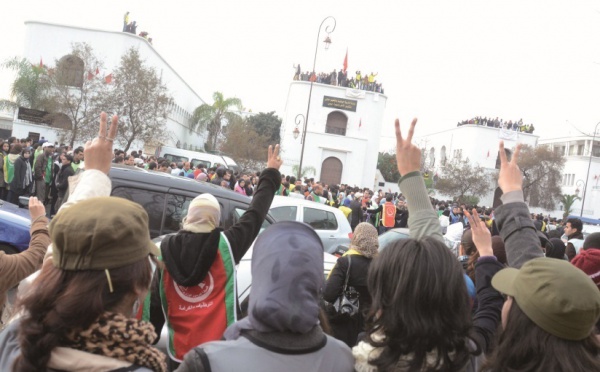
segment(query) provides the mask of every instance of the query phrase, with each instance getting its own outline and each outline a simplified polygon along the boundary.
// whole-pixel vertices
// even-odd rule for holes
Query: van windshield
[[[200,163],[204,164],[205,168],[210,168],[211,166],[211,162],[206,160],[194,159],[193,159],[191,163],[194,168]]]
[[[169,154],[165,154],[164,157],[166,159],[171,162],[179,163],[180,162],[188,162],[189,160],[190,159],[184,156],[173,155]]]

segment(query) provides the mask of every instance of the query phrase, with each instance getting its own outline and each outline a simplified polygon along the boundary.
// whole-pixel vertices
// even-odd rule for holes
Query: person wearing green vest
[[[306,200],[314,201],[318,203],[321,203],[321,198],[323,191],[323,186],[320,184],[315,184],[311,192],[306,198]]]
[[[45,142],[42,146],[43,152],[36,157],[34,164],[34,171],[35,190],[37,198],[44,204],[50,187],[46,185],[50,183],[51,177],[52,163],[52,154],[54,150],[54,145],[50,142]],[[50,172],[48,172],[48,165],[50,165]]]
[[[269,210],[277,188],[282,183],[279,169],[282,163],[278,144],[274,149],[270,146],[266,170],[262,171],[250,205],[237,223],[225,230],[221,228],[221,212],[219,202],[211,195],[207,193],[198,196],[190,203],[187,215],[182,222],[182,229],[176,234],[167,235],[161,242],[161,259],[165,266],[157,270],[158,278],[153,283],[150,294],[144,302],[141,312],[141,319],[150,321],[159,335],[165,322],[168,329],[168,345],[167,349],[171,367],[175,369],[183,359],[184,355],[194,347],[205,342],[219,340],[227,327],[236,322],[236,294],[235,267],[253,243]]]
[[[4,157],[4,180],[7,187],[8,191],[7,201],[15,204],[18,202],[18,197],[13,191],[9,185],[13,182],[15,167],[15,162],[19,157],[22,151],[22,146],[19,144],[13,144],[8,155]]]
[[[84,161],[83,163],[84,155],[83,147],[79,146],[81,147],[76,148],[73,153],[73,160],[71,164],[71,166],[73,169],[75,173],[77,173],[79,169],[83,169],[84,167]]]

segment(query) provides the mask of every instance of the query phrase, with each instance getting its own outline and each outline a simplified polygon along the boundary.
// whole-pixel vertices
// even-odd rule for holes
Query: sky
[[[533,123],[542,139],[592,132],[600,119],[600,0],[540,1],[489,0],[457,1],[354,1],[284,1],[221,0],[217,1],[145,1],[20,0],[3,3],[3,20],[0,24],[0,61],[22,54],[24,46],[25,20],[33,20],[111,30],[121,30],[125,10],[139,23],[138,32],[147,31],[153,39],[154,47],[206,102],[210,103],[213,91],[222,91],[226,97],[239,97],[247,109],[257,112],[275,111],[283,116],[289,84],[294,74],[294,65],[299,63],[305,71],[312,65],[319,26],[324,17],[333,16],[337,21],[329,50],[323,50],[324,29],[320,37],[316,71],[328,71],[340,68],[348,49],[348,71],[376,72],[388,98],[379,148],[386,151],[394,146],[393,120],[398,117],[406,127],[414,116],[419,119],[415,137],[455,127],[458,121],[481,115]],[[0,98],[8,98],[12,74],[0,70]]]

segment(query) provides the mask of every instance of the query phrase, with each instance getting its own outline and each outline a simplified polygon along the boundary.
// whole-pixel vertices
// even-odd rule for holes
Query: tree
[[[525,200],[533,207],[539,207],[547,210],[551,210],[555,209],[556,203],[562,196],[561,184],[562,178],[562,171],[564,167],[565,159],[563,155],[553,150],[547,146],[538,146],[534,148],[529,146],[524,145],[521,150],[519,158],[519,166],[522,171],[524,176],[523,185],[523,189]]]
[[[560,202],[563,206],[564,213],[563,214],[563,220],[566,220],[572,211],[572,207],[576,200],[580,200],[582,199],[578,197],[580,196],[574,195],[563,194],[562,196],[561,194]]]
[[[66,66],[64,60],[56,61],[56,68],[49,71],[50,90],[48,108],[51,112],[66,115],[69,123],[62,127],[61,133],[64,140],[72,147],[77,142],[83,142],[93,139],[97,132],[97,121],[102,109],[102,101],[108,94],[109,90],[104,81],[96,72],[103,68],[103,62],[96,57],[91,46],[85,43],[73,43],[70,56],[75,60],[83,62],[83,68],[74,69],[70,66]]]
[[[146,65],[144,60],[142,60],[137,49],[131,48],[121,58],[120,64],[113,74],[114,78],[114,85],[106,106],[113,108],[113,112],[119,115],[119,133],[116,140],[124,146],[124,151],[128,151],[134,141],[141,141],[146,143],[159,142],[165,139],[168,133],[164,130],[172,99],[168,92],[166,85],[162,83],[161,79],[154,68]]]
[[[447,163],[443,170],[442,176],[436,182],[435,188],[443,194],[455,197],[460,202],[465,202],[473,197],[479,197],[483,196],[489,191],[491,186],[490,177],[481,166],[472,166],[468,160],[460,160]]]
[[[227,98],[226,100],[221,92],[213,92],[213,104],[211,105],[205,103],[195,109],[191,120],[190,130],[203,129],[208,129],[208,139],[205,145],[210,150],[216,150],[218,138],[222,130],[223,121],[230,123],[236,118],[241,116],[231,111],[234,108],[241,111],[242,105],[241,100],[237,98]]]
[[[247,120],[237,117],[230,121],[224,129],[225,138],[221,146],[221,150],[236,159],[237,164],[242,168],[242,171],[253,171],[263,168],[265,161],[265,156],[268,146],[268,138],[260,135],[256,132],[251,124]]]
[[[302,171],[299,177],[306,177],[310,175],[316,175],[316,169],[312,166],[304,166],[303,164]],[[298,175],[298,171],[299,165],[293,165],[292,168],[292,175],[296,176]]]
[[[282,119],[277,116],[273,110],[273,112],[265,113],[262,112],[255,115],[249,117],[248,121],[252,126],[257,133],[262,136],[268,138],[269,143],[274,144],[280,144],[280,131],[282,123]]]
[[[380,152],[378,156],[378,160],[377,167],[380,171],[387,182],[398,182],[400,178],[400,175],[397,169],[397,164],[396,155],[391,153],[384,152]]]
[[[44,66],[31,64],[26,58],[20,59],[15,57],[4,62],[1,67],[6,69],[13,70],[16,74],[15,80],[12,82],[10,92],[11,100],[0,100],[0,109],[9,109],[14,110],[19,107],[23,107],[42,111],[46,109],[48,96],[48,91],[50,87],[50,83],[48,77],[48,72]]]

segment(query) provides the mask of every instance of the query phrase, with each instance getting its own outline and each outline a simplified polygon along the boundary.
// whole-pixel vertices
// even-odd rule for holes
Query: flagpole
[[[302,146],[301,151],[300,161],[298,169],[297,180],[301,179],[302,172],[303,158],[305,146],[307,128],[309,117],[310,107],[312,94],[313,84],[312,74],[309,81],[310,79],[310,86],[307,109],[301,141]],[[321,30],[326,21],[331,20],[333,21],[333,24],[325,27],[325,31],[329,34],[335,30],[336,24],[336,19],[332,16],[327,16],[320,24],[317,36],[316,43],[313,65],[312,73],[316,75],[316,62],[318,50],[320,35]]]

